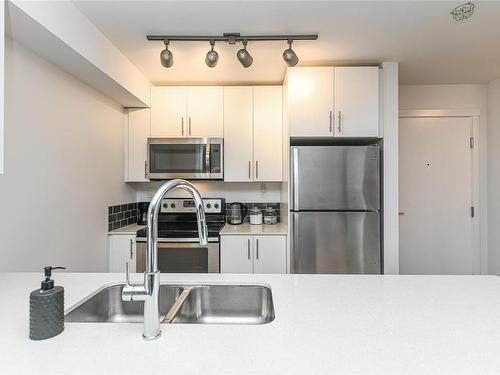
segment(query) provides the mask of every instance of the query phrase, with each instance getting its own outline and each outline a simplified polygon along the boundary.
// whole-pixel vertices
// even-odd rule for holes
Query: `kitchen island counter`
[[[162,335],[158,340],[147,342],[142,340],[142,323],[66,323],[64,333],[49,340],[32,341],[28,338],[29,292],[39,287],[42,277],[41,273],[0,273],[0,281],[4,286],[2,294],[0,349],[2,355],[1,374],[296,374],[500,374],[500,278],[493,276],[419,276],[337,275],[215,275],[161,274],[162,283],[253,283],[266,284],[272,288],[276,318],[272,323],[261,325],[162,325]],[[55,284],[65,286],[65,305],[67,309],[105,284],[124,281],[122,274],[98,274],[54,273]],[[140,281],[143,275],[133,274],[133,280]]]

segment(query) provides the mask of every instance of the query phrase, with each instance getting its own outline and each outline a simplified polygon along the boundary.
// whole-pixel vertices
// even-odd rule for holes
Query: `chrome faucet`
[[[164,196],[170,191],[177,188],[182,189],[190,193],[194,201],[198,224],[199,243],[205,246],[208,242],[208,238],[204,207],[201,196],[195,187],[190,183],[184,180],[176,179],[164,183],[158,190],[152,199],[150,203],[147,215],[147,240],[146,263],[146,269],[144,273],[144,282],[141,284],[131,284],[130,280],[129,265],[127,261],[126,270],[126,283],[122,292],[122,301],[144,301],[144,327],[143,338],[146,340],[153,340],[159,337],[161,333],[160,326],[159,298],[160,280],[160,272],[157,267],[158,249],[157,241],[158,237],[158,215]]]

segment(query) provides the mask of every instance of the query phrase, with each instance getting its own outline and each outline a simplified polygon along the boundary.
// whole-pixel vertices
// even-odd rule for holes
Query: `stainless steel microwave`
[[[176,178],[193,179],[200,179],[219,180],[223,179],[223,138],[149,138],[147,150],[148,151],[147,170],[149,179],[172,179]]]

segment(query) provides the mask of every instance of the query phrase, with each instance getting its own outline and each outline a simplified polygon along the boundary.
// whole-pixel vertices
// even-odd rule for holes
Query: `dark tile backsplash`
[[[280,212],[281,204],[279,203],[243,203],[247,205],[248,209],[253,208],[258,208],[262,210],[266,209],[267,208],[274,208],[277,212],[277,219],[279,223],[280,221]],[[226,211],[228,211],[229,210],[230,202],[226,204]],[[249,216],[247,215],[244,220],[244,222],[249,222]]]
[[[131,203],[129,203],[111,206],[108,207],[108,230],[110,231],[118,229],[128,225],[136,223],[138,218],[137,205],[136,201]]]

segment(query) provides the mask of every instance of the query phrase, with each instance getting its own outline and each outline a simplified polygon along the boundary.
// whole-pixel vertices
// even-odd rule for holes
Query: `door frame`
[[[472,122],[472,133],[471,135],[474,140],[474,147],[471,148],[472,166],[472,204],[474,208],[474,216],[472,224],[473,263],[473,274],[483,274],[488,272],[487,267],[487,254],[486,239],[484,235],[481,231],[481,222],[483,218],[483,212],[481,208],[480,189],[481,184],[480,177],[480,147],[481,143],[480,134],[480,109],[406,109],[399,111],[399,118],[471,118]]]

